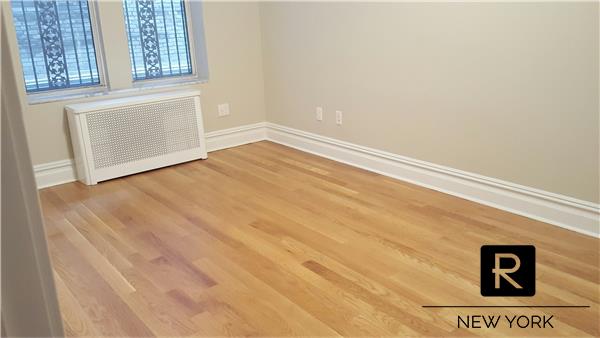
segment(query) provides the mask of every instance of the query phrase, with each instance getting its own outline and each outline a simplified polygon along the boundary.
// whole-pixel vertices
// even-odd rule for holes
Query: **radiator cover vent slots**
[[[207,157],[198,92],[193,90],[172,93],[102,101],[67,106],[68,116],[79,179],[87,184],[94,184],[99,181],[182,162]]]
[[[196,122],[195,107],[193,98],[164,102],[155,104],[121,108],[90,114],[87,118],[87,122],[95,167],[97,169],[159,156],[200,146],[200,139]]]

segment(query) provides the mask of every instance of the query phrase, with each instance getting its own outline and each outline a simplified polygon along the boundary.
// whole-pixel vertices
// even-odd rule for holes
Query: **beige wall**
[[[599,202],[598,23],[598,3],[592,3],[379,3],[262,3],[261,18],[267,118],[272,122],[407,156],[594,202]],[[325,119],[322,123],[315,120],[315,106],[325,107]],[[343,126],[335,126],[334,110],[344,111]]]
[[[210,77],[209,83],[194,86],[201,89],[206,131],[212,131],[266,120],[284,125],[407,156],[594,202],[600,202],[598,188],[599,184],[598,39],[598,3],[592,3],[282,3],[242,3],[208,2],[203,5]],[[33,162],[37,164],[71,158],[72,154],[63,107],[66,102],[24,106],[24,115]],[[122,88],[129,85],[128,64],[112,65],[111,82]],[[217,118],[216,105],[223,102],[231,103],[232,115],[224,118]],[[127,55],[126,44],[111,43],[107,53]],[[325,107],[325,121],[316,122],[313,109],[318,105]],[[344,111],[344,126],[334,124],[334,110]],[[105,24],[105,34],[120,34],[121,26]],[[111,11],[120,6],[119,2],[103,2],[103,10]]]
[[[258,3],[247,2],[243,3],[206,2],[203,7],[205,35],[207,44],[210,78],[207,84],[191,86],[202,90],[202,106],[206,131],[211,131],[264,121],[265,117],[261,50],[260,45],[260,20]],[[67,121],[63,108],[65,104],[85,100],[75,100],[32,105],[26,103],[24,91],[20,92],[21,98],[24,105],[24,116],[33,163],[37,164],[73,158],[69,137]],[[127,44],[125,39],[111,39],[115,34],[124,33],[124,27],[106,22],[103,26],[103,34],[110,42],[106,49],[107,54],[124,56],[125,61],[119,64],[109,66],[109,76],[113,85],[122,89],[130,85]],[[230,102],[231,115],[221,118],[217,117],[217,103]],[[119,13],[121,2],[103,2],[99,9],[104,11]],[[13,42],[13,54],[17,53]],[[9,29],[13,34],[15,29]]]
[[[1,125],[1,203],[1,269],[2,337],[63,337],[63,330],[48,251],[33,171],[28,149],[19,101],[7,99],[17,95],[15,75],[11,70],[11,56],[6,45],[6,29],[0,29],[0,49],[2,73],[0,79],[2,85],[0,97]],[[6,13],[0,13],[0,17],[4,23]]]

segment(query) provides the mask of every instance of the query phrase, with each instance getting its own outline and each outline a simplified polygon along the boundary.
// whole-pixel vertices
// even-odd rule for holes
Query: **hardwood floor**
[[[40,190],[66,334],[70,336],[219,336],[227,335],[280,336],[465,336],[477,335],[514,336],[599,336],[599,240],[535,221],[268,142],[261,142],[211,153],[207,161],[197,161],[105,182],[91,188],[76,182]],[[480,248],[484,244],[532,244],[536,246],[537,270],[536,296],[523,298],[481,297],[479,288]],[[552,315],[553,328],[510,329],[505,321],[495,329],[457,328],[457,316],[478,315]],[[590,305],[590,308],[493,308],[489,309],[423,308],[423,305]]]

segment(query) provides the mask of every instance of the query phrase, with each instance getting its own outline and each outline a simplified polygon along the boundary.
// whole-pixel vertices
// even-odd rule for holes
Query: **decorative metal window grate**
[[[11,4],[25,82],[26,91],[31,92],[97,85],[100,84],[88,3],[86,0],[60,0],[50,1],[12,0]]]
[[[132,67],[132,73],[134,80],[140,80],[193,74],[189,43],[189,37],[184,0],[124,0],[124,8],[129,44],[130,56]]]

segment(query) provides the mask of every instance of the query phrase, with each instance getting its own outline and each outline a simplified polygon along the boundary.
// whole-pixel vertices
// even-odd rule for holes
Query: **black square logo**
[[[481,249],[481,295],[486,297],[501,296],[530,297],[535,295],[535,247],[531,245],[483,245]]]

